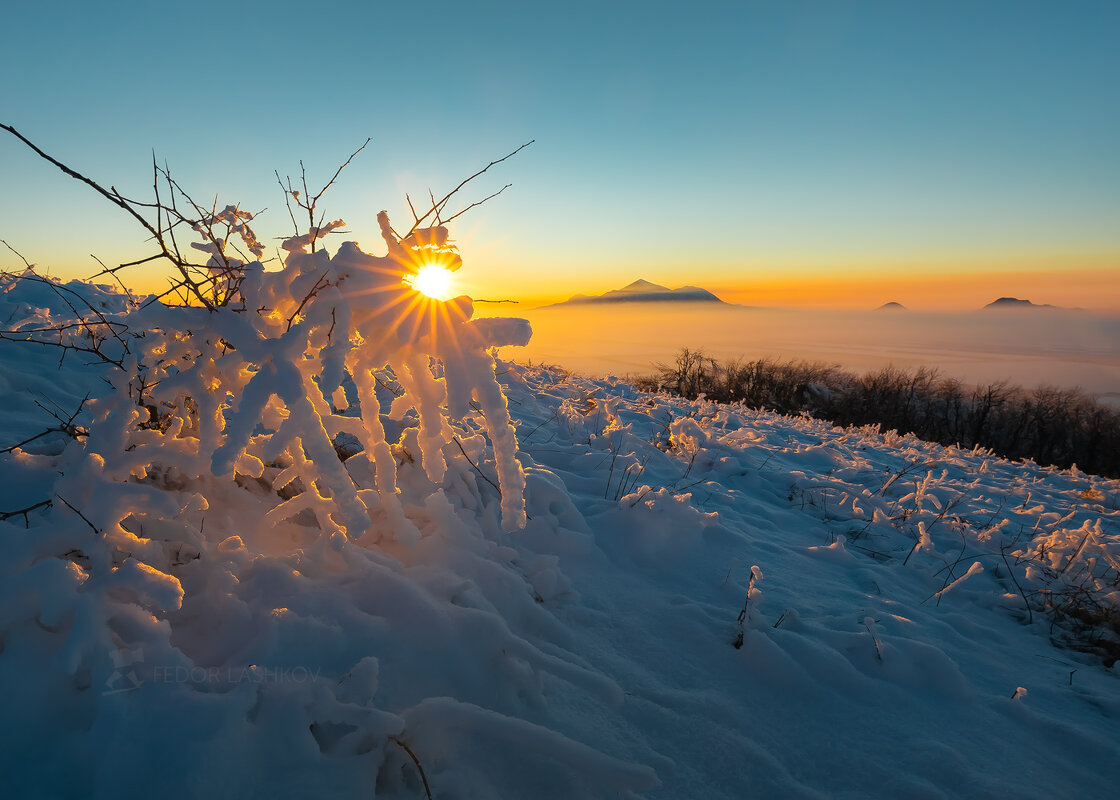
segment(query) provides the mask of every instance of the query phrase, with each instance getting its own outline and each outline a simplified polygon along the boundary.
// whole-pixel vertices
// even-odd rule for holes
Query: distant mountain
[[[902,304],[895,301],[892,301],[885,303],[876,309],[876,311],[904,311],[909,310]]]
[[[982,307],[986,309],[1024,309],[1029,308],[1052,309],[1061,308],[1050,304],[1035,304],[1029,300],[1012,297],[1002,297]]]
[[[639,279],[620,289],[612,290],[597,296],[577,294],[567,300],[547,307],[570,305],[633,303],[668,302],[702,302],[728,305],[714,294],[700,287],[688,286],[672,289],[641,279]]]

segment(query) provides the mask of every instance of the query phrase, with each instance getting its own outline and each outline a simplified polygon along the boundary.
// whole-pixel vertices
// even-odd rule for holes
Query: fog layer
[[[1003,380],[1029,387],[1047,384],[1078,386],[1111,400],[1120,399],[1120,318],[1075,311],[1043,309],[995,310],[948,314],[895,311],[837,312],[731,307],[708,304],[675,303],[601,307],[562,307],[524,311],[501,308],[479,310],[497,316],[523,316],[530,320],[534,333],[528,348],[505,348],[502,356],[520,361],[555,363],[587,375],[649,373],[654,362],[671,360],[681,347],[700,348],[715,359],[772,357],[826,362],[859,372],[888,365],[937,367],[945,374],[969,383],[988,383]]]

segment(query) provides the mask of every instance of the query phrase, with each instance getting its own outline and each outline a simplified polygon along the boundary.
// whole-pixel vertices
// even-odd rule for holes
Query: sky
[[[466,261],[458,276],[461,291],[478,298],[514,299],[529,307],[580,293],[596,294],[643,278],[666,285],[700,284],[733,303],[870,309],[890,299],[926,311],[976,307],[1004,294],[1103,311],[1120,311],[1120,100],[1119,4],[1112,2],[815,2],[319,3],[246,3],[209,7],[188,4],[48,2],[6,5],[0,13],[0,118],[65,163],[132,198],[150,199],[152,151],[192,193],[265,211],[256,229],[274,245],[291,229],[274,173],[298,175],[302,158],[312,183],[322,183],[368,136],[374,139],[324,198],[324,208],[370,251],[383,252],[374,217],[383,208],[397,221],[409,217],[404,195],[441,194],[489,162],[534,139],[534,144],[469,185],[460,208],[512,182],[506,192],[456,221],[451,231]],[[53,276],[88,276],[98,269],[90,253],[112,263],[148,254],[139,228],[120,211],[0,132],[0,237]],[[127,280],[142,290],[158,286],[158,275],[139,267]],[[16,270],[21,262],[4,250],[0,267]]]

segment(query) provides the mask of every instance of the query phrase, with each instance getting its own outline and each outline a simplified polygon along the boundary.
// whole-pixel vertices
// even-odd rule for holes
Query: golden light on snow
[[[428,265],[420,268],[414,276],[405,277],[405,281],[411,285],[415,290],[431,298],[442,301],[446,301],[452,297],[452,272],[441,265]]]

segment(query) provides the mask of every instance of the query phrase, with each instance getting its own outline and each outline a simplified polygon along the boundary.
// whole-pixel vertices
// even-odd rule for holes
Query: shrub
[[[636,378],[636,383],[645,390],[663,389],[690,399],[702,395],[717,402],[735,402],[788,414],[807,413],[842,426],[876,425],[939,443],[990,449],[998,455],[1066,468],[1076,464],[1080,469],[1105,476],[1120,477],[1120,410],[1105,406],[1081,390],[1042,386],[1032,391],[1002,382],[970,387],[929,367],[903,368],[891,366],[858,375],[819,363],[768,359],[716,361],[699,350],[682,349],[673,364],[654,364],[655,374]]]

